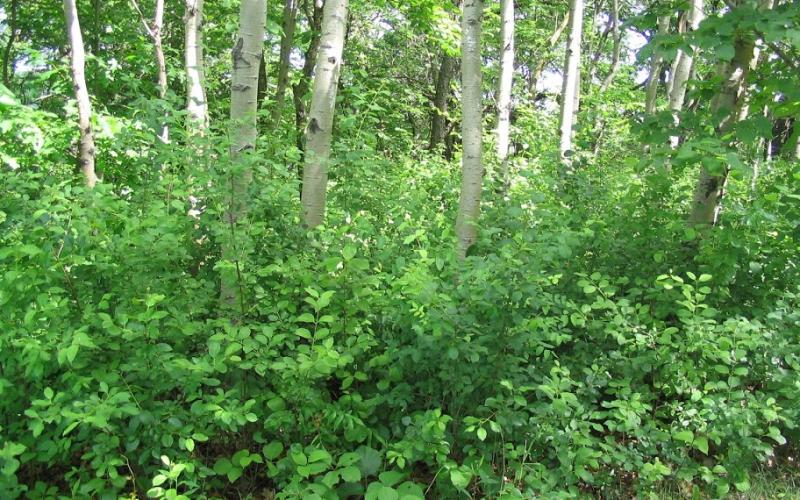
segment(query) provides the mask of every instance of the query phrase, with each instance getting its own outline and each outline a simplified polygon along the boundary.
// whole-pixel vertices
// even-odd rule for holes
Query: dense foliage
[[[165,100],[156,97],[151,46],[135,10],[126,1],[80,2],[88,51],[87,73],[102,181],[89,190],[74,167],[78,135],[60,11],[38,2],[18,2],[15,26],[4,3],[3,37],[12,34],[11,75],[0,97],[0,498],[493,498],[658,497],[668,484],[683,496],[722,497],[750,489],[751,473],[762,465],[784,464],[800,433],[800,273],[797,261],[800,214],[800,164],[787,152],[797,138],[773,125],[798,113],[800,72],[789,63],[800,46],[800,12],[790,1],[757,19],[718,6],[695,33],[654,36],[656,14],[683,5],[625,3],[621,11],[627,30],[653,38],[635,60],[631,47],[609,89],[598,87],[612,63],[601,3],[588,9],[585,58],[599,76],[583,81],[572,177],[565,183],[558,153],[555,102],[545,89],[527,88],[537,53],[551,75],[563,57],[546,40],[567,9],[544,2],[517,2],[520,65],[515,89],[511,186],[502,188],[500,165],[488,150],[479,239],[462,261],[452,250],[460,184],[458,140],[426,150],[438,61],[458,52],[457,8],[440,2],[353,1],[339,93],[325,227],[301,228],[298,174],[304,154],[290,94],[280,124],[268,127],[273,100],[262,100],[256,154],[231,160],[226,126],[237,1],[208,2],[205,29],[210,130],[203,136],[186,133],[181,61],[182,9],[167,1],[165,40],[171,86]],[[769,56],[751,75],[748,116],[721,138],[708,102],[722,84],[713,68],[732,57],[730,35],[756,26],[759,36],[790,59]],[[669,57],[695,46],[697,72],[679,126],[667,110],[645,116],[639,74],[654,51]],[[686,224],[692,190],[699,166],[731,169],[720,218],[711,228]],[[497,75],[497,5],[484,12],[485,104],[490,109]],[[231,171],[252,168],[246,224],[234,225],[225,215],[232,202]],[[270,1],[266,37],[268,63],[277,56],[283,5]],[[301,55],[313,38],[313,2],[301,3],[295,52]],[[234,312],[220,304],[220,274],[233,270],[241,296]],[[234,260],[221,257],[228,237],[236,241]],[[291,86],[302,82],[302,63],[293,62]],[[155,138],[166,119],[170,141]],[[486,144],[495,119],[486,114]],[[447,121],[459,119],[455,98]],[[678,134],[682,144],[670,148],[669,137]]]

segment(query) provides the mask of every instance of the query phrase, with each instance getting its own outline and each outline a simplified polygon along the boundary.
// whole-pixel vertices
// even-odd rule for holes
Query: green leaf
[[[673,433],[673,439],[687,443],[692,443],[694,439],[694,435],[691,431],[687,430],[684,430]]]
[[[316,462],[320,462],[331,463],[332,459],[330,454],[325,450],[319,449],[315,449],[317,450],[312,451],[308,457],[308,462],[311,463]]]
[[[472,477],[472,473],[468,471],[463,470],[454,468],[450,470],[450,478],[452,483],[455,487],[460,489],[464,489],[468,486],[471,481]]]
[[[379,474],[379,480],[385,485],[389,486],[393,486],[403,480],[406,475],[402,473],[397,471],[387,471]]]
[[[202,433],[198,432],[197,432],[192,435],[192,438],[196,441],[201,442],[205,442],[209,440],[208,436]]]
[[[243,469],[236,467],[235,467],[228,470],[226,475],[230,483],[233,483],[241,477],[243,473]]]
[[[731,44],[726,43],[717,47],[716,54],[717,58],[726,61],[732,60],[735,56],[735,47]]]
[[[153,486],[159,486],[167,481],[168,478],[164,475],[162,474],[158,474],[153,478],[152,482]]]
[[[398,492],[394,489],[388,486],[382,486],[378,491],[377,500],[398,500],[399,496]]]
[[[487,436],[487,432],[485,428],[481,427],[479,428],[478,428],[476,432],[477,436],[480,441],[484,441],[485,440]]]
[[[315,323],[315,318],[312,314],[307,312],[302,314],[295,319],[296,322],[303,323]]]
[[[308,457],[301,451],[294,451],[290,453],[292,460],[295,464],[303,466],[308,464]]]
[[[221,458],[214,464],[213,468],[214,472],[220,475],[226,474],[232,467],[231,461],[227,458]]]
[[[265,458],[269,460],[275,460],[282,452],[284,448],[283,444],[278,441],[273,441],[263,447],[262,452]]]
[[[708,456],[709,446],[708,440],[706,437],[698,436],[693,440],[693,446],[704,454]]]
[[[382,460],[380,453],[378,451],[366,446],[361,446],[355,451],[360,455],[361,459],[359,463],[359,468],[364,476],[369,476],[374,474],[381,468]]]
[[[362,476],[360,470],[355,466],[349,466],[340,470],[342,479],[347,482],[356,482],[360,480]]]

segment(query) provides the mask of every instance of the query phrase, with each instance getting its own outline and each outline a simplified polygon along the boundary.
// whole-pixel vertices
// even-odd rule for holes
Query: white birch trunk
[[[693,67],[693,56],[688,53],[681,51],[675,66],[670,95],[669,96],[669,109],[673,113],[675,125],[679,125],[679,119],[678,115],[682,110],[684,105],[687,86]],[[688,15],[688,32],[696,31],[704,16],[703,9],[703,0],[691,0],[690,9]],[[680,138],[677,136],[671,136],[670,141],[673,148],[677,147]]]
[[[231,123],[230,138],[232,143],[230,152],[232,168],[229,176],[230,200],[225,222],[230,226],[229,239],[222,243],[222,256],[224,260],[235,264],[235,269],[225,269],[221,275],[221,306],[233,310],[238,306],[244,312],[240,288],[240,250],[244,237],[241,226],[247,214],[248,202],[248,187],[252,180],[252,172],[245,157],[253,153],[257,139],[258,75],[263,49],[266,18],[266,0],[241,0],[240,9],[240,31],[232,53],[233,72],[232,76],[230,117]]]
[[[462,85],[462,181],[456,225],[457,245],[457,255],[459,259],[464,259],[468,250],[477,240],[477,224],[480,212],[480,204],[483,176],[482,151],[482,102],[481,41],[483,6],[482,0],[464,0],[462,7],[462,45],[461,49]]]
[[[501,64],[497,103],[497,128],[496,132],[497,150],[497,155],[501,165],[501,180],[504,186],[508,186],[509,180],[508,155],[509,154],[511,98],[513,85],[515,49],[514,45],[514,35],[515,13],[513,0],[501,0]]]
[[[91,122],[91,105],[85,80],[85,55],[80,25],[75,0],[64,0],[63,4],[69,41],[71,50],[71,69],[73,85],[77,102],[78,122],[80,132],[79,149],[79,163],[88,187],[93,188],[98,180],[95,169],[95,146]]]
[[[722,81],[721,87],[711,100],[710,113],[715,116],[722,111],[726,112],[717,128],[718,136],[725,136],[741,116],[741,108],[745,106],[746,81],[757,54],[753,39],[744,34],[736,39],[734,59],[729,62],[720,63],[717,70],[717,75]],[[717,223],[723,195],[728,178],[728,169],[713,174],[701,165],[699,178],[694,191],[689,221],[693,225],[713,225]],[[771,0],[761,2],[761,8],[771,8]],[[734,7],[744,0],[735,0]]]
[[[152,25],[147,20],[141,10],[136,0],[131,0],[131,2],[140,16],[141,20],[146,32],[153,40],[155,56],[157,67],[157,74],[158,80],[157,84],[160,99],[165,99],[168,87],[166,63],[163,47],[163,38],[164,0],[156,0]],[[169,140],[169,134],[168,125],[164,122],[158,136],[166,144]]]
[[[207,127],[208,119],[206,96],[204,85],[204,64],[202,30],[203,8],[203,0],[186,0],[186,11],[184,19],[185,27],[185,41],[184,52],[187,83],[187,93],[188,129],[190,133],[202,134]]]
[[[577,107],[580,61],[580,57],[584,7],[583,0],[570,0],[570,21],[566,52],[564,72],[562,86],[560,117],[560,141],[559,150],[564,174],[569,173],[571,169],[572,145],[574,121]]]
[[[164,4],[164,0],[157,0],[156,3],[152,30],[155,54],[158,70],[158,80],[159,98],[164,100],[166,97],[168,86],[166,60],[163,48],[163,40],[162,36],[163,32]],[[168,125],[164,122],[160,135],[160,139],[165,143],[169,141],[169,130]]]
[[[309,119],[306,128],[306,143],[301,200],[302,207],[301,220],[305,227],[313,228],[323,224],[326,200],[327,174],[331,145],[335,103],[341,66],[344,41],[347,19],[347,0],[327,0],[324,5],[321,38],[316,62],[311,105],[309,111]]]

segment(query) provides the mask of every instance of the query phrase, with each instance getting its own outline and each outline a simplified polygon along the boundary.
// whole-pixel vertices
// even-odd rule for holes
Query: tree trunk
[[[298,132],[297,137],[297,147],[301,152],[305,150],[304,135],[300,132],[305,128],[307,111],[305,97],[309,90],[311,77],[313,73],[315,65],[320,42],[322,18],[322,4],[312,0],[307,0],[306,7],[309,3],[313,4],[311,8],[305,8],[306,16],[312,36],[305,54],[304,64],[300,81],[293,86],[293,96],[295,107],[295,118],[296,128]]]
[[[164,6],[164,0],[157,0],[155,7],[154,20],[152,29],[155,54],[158,68],[158,82],[159,98],[163,101],[166,97],[168,86],[166,60],[164,52],[162,36],[163,30]],[[169,131],[168,124],[163,123],[160,138],[165,143],[169,141]]]
[[[163,48],[163,38],[164,0],[156,0],[152,25],[149,23],[140,9],[136,0],[131,0],[131,2],[140,16],[143,25],[147,33],[153,41],[156,63],[157,63],[158,93],[161,100],[165,99],[168,88],[166,61]],[[158,137],[165,143],[169,141],[169,134],[168,125],[164,123]]]
[[[669,76],[666,87],[666,94],[668,102],[673,90],[674,86],[676,71],[683,54],[682,50],[678,50],[675,58],[670,66]],[[677,29],[678,34],[684,34],[686,31],[686,13],[684,12],[679,14],[678,18]]]
[[[230,117],[231,123],[230,137],[232,142],[230,151],[232,167],[229,175],[230,189],[230,201],[225,218],[230,228],[230,238],[224,241],[222,247],[222,259],[235,265],[233,269],[225,269],[221,275],[221,304],[224,309],[234,310],[238,307],[242,314],[244,313],[243,300],[240,290],[240,261],[243,236],[240,232],[242,223],[247,216],[248,200],[248,187],[252,180],[252,173],[246,157],[253,153],[257,137],[257,119],[258,103],[257,98],[259,65],[262,57],[266,17],[266,0],[241,0],[240,9],[240,28],[239,35],[232,52],[233,71],[232,76]]]
[[[10,64],[13,47],[16,40],[17,32],[17,20],[18,0],[11,0],[10,12],[8,12],[7,25],[7,29],[9,37],[4,50],[2,63],[3,65],[3,84],[8,88],[10,88],[10,76],[9,71],[10,69],[13,76],[13,63]]]
[[[572,143],[574,119],[577,108],[577,98],[579,90],[579,81],[578,77],[579,71],[583,16],[583,0],[570,0],[570,24],[566,52],[565,65],[562,86],[560,117],[560,142],[559,151],[563,169],[562,174],[571,174],[572,162]]]
[[[659,81],[663,63],[663,56],[659,54],[655,53],[651,57],[650,71],[646,89],[646,97],[645,108],[646,114],[650,115],[654,113],[656,109]],[[669,28],[670,20],[670,16],[662,16],[658,18],[658,27],[657,36],[663,36],[667,34]]]
[[[513,0],[501,0],[501,32],[500,77],[497,102],[497,154],[501,167],[501,178],[504,188],[509,185],[509,171],[508,164],[511,104],[514,70],[514,34],[515,13]]]
[[[716,129],[718,136],[724,136],[730,131],[740,114],[740,109],[745,103],[744,95],[746,82],[755,54],[755,45],[752,34],[739,32],[735,44],[735,54],[732,61],[718,64],[717,75],[722,82],[721,87],[711,100],[709,113],[714,116],[724,113]],[[719,172],[710,172],[702,165],[700,175],[694,191],[689,221],[693,225],[714,225],[718,220],[720,204],[728,177],[728,167]],[[762,7],[771,8],[771,3],[762,3]],[[734,7],[741,4],[743,0],[736,0]]]
[[[431,118],[431,129],[428,149],[432,151],[444,142],[447,130],[447,117],[451,92],[450,93],[451,82],[456,69],[456,59],[443,52],[441,63],[436,77],[435,88],[435,93],[433,101],[433,110]]]
[[[186,0],[186,13],[184,18],[185,26],[185,65],[187,81],[187,93],[188,129],[190,133],[203,134],[208,125],[208,118],[206,96],[204,85],[204,63],[202,34],[203,0]]]
[[[306,147],[301,200],[302,208],[301,220],[306,228],[313,228],[323,224],[326,199],[327,175],[331,144],[334,112],[347,21],[347,0],[327,0],[323,8],[322,35],[320,41],[320,50],[317,57],[311,105],[309,111],[309,120],[306,129]]]
[[[681,51],[674,71],[673,81],[669,98],[669,109],[673,113],[675,125],[679,125],[679,119],[678,115],[683,109],[687,87],[687,83],[690,77],[693,66],[693,56],[688,53]],[[696,31],[703,18],[703,0],[692,0],[688,16],[688,32]],[[680,138],[676,136],[671,136],[670,141],[672,147],[677,147]]]
[[[268,87],[267,62],[266,54],[262,52],[262,55],[259,62],[257,94],[257,108],[260,110],[266,97]]]
[[[618,69],[620,59],[622,31],[619,28],[619,0],[612,0],[611,21],[613,42],[612,57],[612,63],[609,72],[603,81],[600,87],[600,92],[604,92],[609,88]]]
[[[279,126],[283,111],[286,90],[288,83],[291,50],[293,46],[296,17],[298,6],[298,0],[285,0],[283,15],[283,31],[281,42],[277,81],[277,87],[270,122],[270,126],[273,130]]]
[[[91,122],[91,105],[84,76],[85,56],[82,36],[75,1],[71,0],[64,0],[63,4],[71,53],[71,70],[78,111],[78,123],[80,132],[79,151],[79,162],[88,187],[93,188],[98,180],[95,170],[95,146]]]
[[[464,0],[462,8],[462,58],[461,63],[462,77],[462,181],[456,225],[457,245],[457,255],[459,259],[464,259],[468,250],[477,240],[477,225],[479,217],[483,175],[482,152],[482,105],[481,40],[483,5],[482,0]]]

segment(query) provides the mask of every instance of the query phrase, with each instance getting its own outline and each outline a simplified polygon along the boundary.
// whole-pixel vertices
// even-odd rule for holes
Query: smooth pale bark
[[[91,105],[86,85],[84,73],[85,69],[85,55],[82,36],[76,6],[74,0],[64,0],[63,4],[69,41],[71,50],[71,69],[73,86],[77,102],[78,122],[80,132],[79,151],[79,163],[88,187],[93,188],[98,180],[95,170],[95,146],[91,122]]]
[[[800,137],[798,137],[798,138],[795,142],[791,158],[789,159],[796,160],[800,159]],[[797,123],[797,119],[796,122],[794,123]]]
[[[663,65],[663,56],[660,54],[652,54],[651,60],[649,76],[646,88],[646,97],[645,108],[646,114],[653,114],[656,109],[659,81],[661,72]],[[670,16],[662,16],[658,18],[658,25],[657,36],[663,36],[667,34],[669,28],[670,20]]]
[[[611,67],[608,74],[604,79],[600,87],[600,92],[604,92],[609,88],[618,69],[620,61],[620,57],[622,38],[622,33],[619,27],[619,0],[612,0],[611,22],[613,42],[612,57]]]
[[[457,255],[459,259],[464,259],[468,250],[477,240],[477,225],[479,217],[483,175],[482,150],[482,87],[481,60],[481,41],[483,6],[482,0],[464,0],[462,8],[462,45],[461,49],[462,89],[462,178],[456,226],[457,244]]]
[[[185,25],[185,40],[184,53],[187,84],[187,93],[188,129],[190,133],[202,134],[207,127],[208,119],[206,96],[204,85],[204,53],[202,36],[203,0],[186,0],[186,11],[184,19]]]
[[[341,66],[347,19],[347,0],[326,0],[323,10],[322,31],[315,69],[315,75],[308,124],[306,128],[306,144],[301,201],[302,208],[301,219],[304,227],[313,228],[323,224],[326,200],[327,174],[331,145],[335,103]]]
[[[514,0],[501,0],[501,35],[500,74],[497,102],[497,123],[496,138],[497,156],[501,166],[501,180],[504,186],[508,185],[509,181],[508,160],[509,146],[511,103],[511,98],[513,83],[515,50],[514,45],[514,14]]]
[[[732,61],[718,64],[717,76],[722,82],[721,88],[715,93],[710,104],[710,113],[714,116],[721,116],[720,122],[716,129],[718,136],[724,136],[729,132],[740,116],[741,107],[745,105],[745,84],[756,54],[754,41],[751,36],[739,35],[735,42],[735,54]],[[720,202],[723,196],[728,176],[727,167],[721,172],[710,172],[702,165],[700,175],[694,191],[689,221],[693,225],[713,225],[718,221]],[[769,4],[762,3],[762,7],[769,8]],[[734,5],[741,5],[742,0],[738,0]]]
[[[157,66],[158,90],[160,99],[165,99],[168,87],[166,61],[164,53],[162,36],[163,30],[164,8],[164,0],[156,0],[152,25],[147,20],[140,9],[136,0],[131,0],[131,2],[140,16],[141,20],[146,32],[153,41],[155,57]],[[166,143],[169,139],[169,131],[168,126],[165,122],[159,134],[159,138]]]
[[[570,22],[563,76],[560,115],[560,135],[559,152],[564,174],[569,173],[571,165],[573,129],[579,89],[580,57],[584,7],[583,0],[570,0]]]
[[[681,51],[675,68],[671,90],[669,97],[669,109],[673,113],[675,125],[679,125],[679,119],[678,115],[684,106],[687,84],[693,68],[693,56],[686,52]],[[703,9],[703,0],[691,0],[691,4],[687,19],[689,32],[696,31],[704,16]],[[671,147],[677,147],[680,137],[674,136],[670,138]]]
[[[226,269],[221,274],[221,306],[233,311],[238,306],[240,311],[244,313],[239,278],[239,255],[244,236],[240,231],[241,225],[247,215],[248,202],[248,187],[252,180],[252,173],[246,157],[253,153],[257,137],[257,117],[258,103],[257,98],[259,65],[262,57],[266,17],[266,0],[241,0],[239,34],[232,52],[233,70],[232,74],[230,115],[231,127],[230,131],[231,147],[230,152],[232,168],[229,176],[230,200],[225,219],[230,228],[229,238],[222,242],[222,256],[224,260],[235,264],[235,269]]]
[[[456,70],[456,59],[443,52],[441,63],[436,75],[435,92],[433,102],[433,110],[431,118],[431,129],[428,149],[432,151],[444,142],[447,132],[447,118],[450,98],[451,96],[451,82]]]
[[[286,89],[288,85],[288,81],[290,65],[290,57],[294,39],[294,35],[298,5],[298,0],[285,0],[282,25],[283,27],[279,59],[276,93],[270,120],[270,127],[274,129],[279,125],[283,112]]]
[[[676,71],[682,57],[684,51],[678,50],[675,58],[670,66],[666,89],[666,94],[668,102],[673,90],[674,87]],[[678,34],[684,34],[686,31],[686,12],[680,14],[678,18],[677,29]]]

